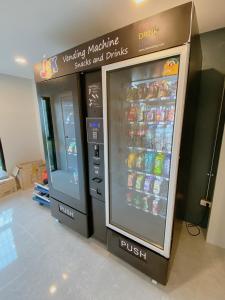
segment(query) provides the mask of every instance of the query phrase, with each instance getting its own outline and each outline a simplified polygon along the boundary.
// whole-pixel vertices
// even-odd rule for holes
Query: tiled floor
[[[31,191],[15,193],[0,200],[0,300],[40,300],[55,299],[59,300],[90,299],[130,299],[144,299],[165,300],[169,299],[208,300],[220,300],[225,299],[225,250],[213,246],[205,243],[203,235],[196,237],[192,237],[188,235],[184,226],[178,223],[176,231],[179,236],[179,240],[176,246],[176,255],[172,266],[167,287],[159,285],[153,285],[149,278],[109,253],[101,244],[92,239],[86,239],[58,223],[51,217],[49,209],[40,206],[31,199]]]

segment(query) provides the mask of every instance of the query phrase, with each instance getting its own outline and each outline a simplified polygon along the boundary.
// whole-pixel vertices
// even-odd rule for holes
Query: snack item
[[[168,97],[170,92],[169,85],[167,81],[166,80],[162,80],[159,85],[159,90],[158,97]]]
[[[134,168],[135,166],[137,155],[135,152],[130,152],[132,153],[129,153],[128,158],[127,165],[128,163],[128,168]]]
[[[160,176],[162,175],[163,169],[163,165],[165,157],[165,154],[163,153],[158,153],[155,158],[154,166],[153,171],[154,174]]]
[[[131,106],[128,112],[128,116],[127,117],[128,121],[132,122],[136,121],[137,117],[137,108],[135,106]]]
[[[132,172],[133,173],[129,173],[128,176],[128,187],[133,188],[135,185],[136,174]]]
[[[145,121],[150,122],[154,122],[156,119],[156,108],[151,106],[149,107],[148,105],[146,108],[145,117]]]
[[[127,100],[129,101],[136,100],[137,98],[138,90],[136,86],[131,85],[131,87],[130,85],[127,89]]]
[[[137,177],[136,181],[136,185],[135,186],[137,190],[141,190],[143,187],[144,180],[145,176],[144,175],[140,175],[140,173]]]
[[[126,98],[128,99],[126,100],[132,100],[133,98],[133,91],[132,86],[128,86],[127,91],[126,95],[127,94]]]
[[[156,113],[156,122],[161,122],[165,121],[166,111],[166,107],[164,106],[159,106],[158,108],[157,106]]]
[[[167,107],[166,114],[166,121],[171,122],[175,121],[174,120],[175,114],[175,105],[171,105]]]
[[[143,82],[142,84],[138,84],[137,88],[138,90],[138,99],[143,99],[144,97],[145,84]]]

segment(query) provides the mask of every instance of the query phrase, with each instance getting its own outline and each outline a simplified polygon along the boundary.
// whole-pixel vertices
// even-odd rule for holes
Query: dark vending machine
[[[61,222],[67,225],[87,237],[90,235],[89,224],[89,214],[87,198],[87,186],[85,169],[83,130],[84,124],[80,94],[79,77],[77,74],[73,74],[54,79],[37,83],[37,87],[41,117],[43,140],[48,173],[49,188],[51,203],[51,211],[53,216]]]
[[[86,123],[87,134],[88,150],[89,176],[89,192],[91,197],[92,209],[93,231],[93,236],[101,242],[106,243],[106,232],[105,217],[104,176],[104,156],[103,133],[103,118],[102,95],[102,90],[101,71],[96,71],[94,72],[87,73],[84,75],[84,79],[87,116]]]

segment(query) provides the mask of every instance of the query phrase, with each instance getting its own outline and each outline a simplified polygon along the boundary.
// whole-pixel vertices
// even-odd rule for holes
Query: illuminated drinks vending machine
[[[189,109],[194,109],[195,105],[191,90],[191,84],[197,85],[197,76],[193,76],[189,63],[197,53],[190,49],[190,42],[184,45],[104,66],[102,70],[103,84],[104,137],[105,161],[105,190],[106,212],[107,238],[108,249],[115,254],[149,275],[155,280],[164,284],[166,283],[171,249],[176,193],[185,181],[184,177],[185,169],[183,159],[189,150],[186,146],[188,142],[187,133],[192,118]],[[180,154],[183,158],[179,167]],[[180,147],[182,134],[183,134],[182,148]],[[185,110],[185,99],[187,103]],[[178,166],[180,173],[178,177]]]

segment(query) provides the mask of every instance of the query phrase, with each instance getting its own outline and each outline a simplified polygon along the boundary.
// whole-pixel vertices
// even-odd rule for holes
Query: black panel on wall
[[[220,124],[218,124],[221,106],[223,86],[224,84],[224,75],[212,69],[210,70],[203,70],[201,78],[201,84],[200,97],[198,105],[196,123],[192,148],[192,156],[190,164],[189,183],[185,200],[180,202],[178,208],[180,213],[185,220],[195,224],[201,224],[203,227],[207,225],[209,209],[203,206],[200,206],[200,199],[206,199],[212,202],[213,193],[212,195],[213,187],[208,192],[208,186],[210,177],[211,165],[216,143],[217,126],[221,124],[223,130],[224,118],[224,112]],[[219,145],[215,154],[215,158],[219,158],[219,153],[222,137],[221,133],[218,140]],[[213,179],[210,183],[210,185],[214,185],[214,180],[217,169],[218,161],[214,168],[214,174]]]
[[[200,95],[197,112],[196,111],[197,117],[194,139],[192,150],[192,158],[189,177],[189,185],[187,189],[187,193],[185,199],[178,199],[177,203],[176,212],[178,217],[195,224],[200,224],[204,227],[207,227],[209,210],[210,209],[200,206],[200,199],[205,197],[207,192],[208,176],[212,158],[213,150],[215,143],[216,132],[218,123],[219,113],[223,95],[223,91],[225,68],[225,60],[224,56],[225,50],[225,28],[205,33],[200,35],[203,56],[202,67],[203,70],[201,78]],[[208,200],[212,201],[219,156],[224,124],[224,109],[223,107],[219,130],[218,140],[216,146],[215,159],[213,168],[214,178],[211,183],[209,191]]]

